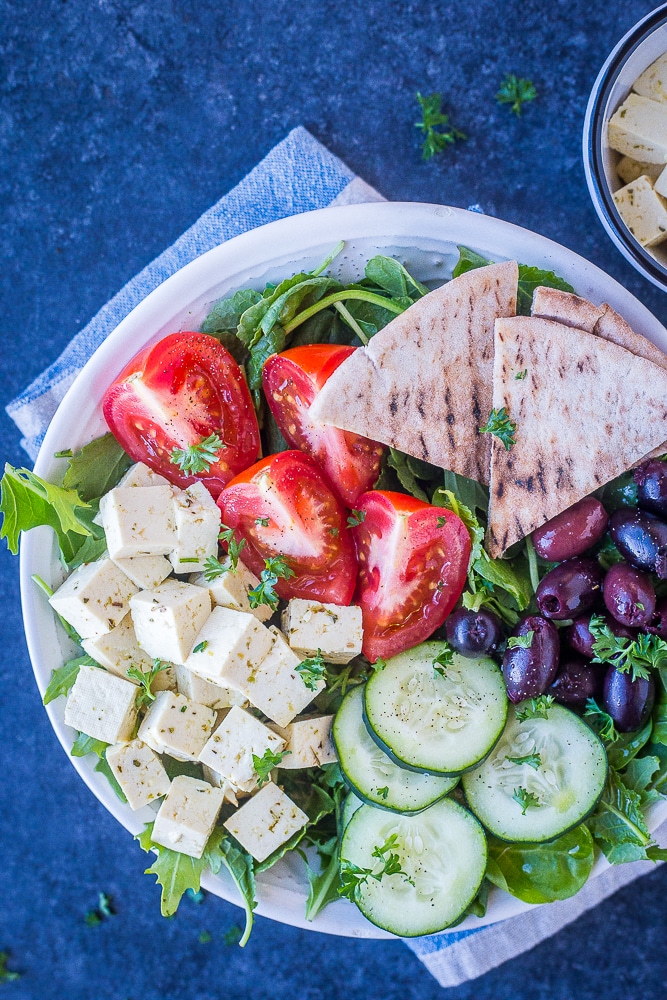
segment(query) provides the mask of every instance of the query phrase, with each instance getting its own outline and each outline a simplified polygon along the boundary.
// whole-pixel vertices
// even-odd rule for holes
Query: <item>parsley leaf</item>
[[[422,145],[422,159],[427,162],[436,154],[443,151],[446,147],[452,145],[457,140],[466,138],[465,134],[450,124],[449,116],[442,111],[442,93],[433,93],[424,97],[417,91],[416,98],[421,108],[422,120],[415,123],[415,127],[423,132],[424,137]]]
[[[215,556],[211,555],[205,560],[203,573],[206,582],[211,582],[232,570],[231,560],[226,559],[223,563]]]
[[[219,536],[219,540],[225,544],[227,548],[227,552],[232,570],[237,570],[240,555],[246,544],[246,540],[242,539],[237,543],[234,533],[234,529],[230,528],[225,525],[221,525]],[[214,564],[211,563],[211,569]]]
[[[278,596],[274,589],[280,578],[286,580],[296,576],[295,572],[291,569],[283,557],[277,556],[265,559],[265,569],[261,572],[259,584],[248,591],[248,598],[251,609],[257,608],[261,604],[265,604],[275,611],[278,605]]]
[[[510,419],[505,407],[498,409],[492,409],[488,420],[486,424],[479,428],[480,433],[490,433],[499,439],[508,452],[515,443],[515,436],[517,424]]]
[[[552,695],[542,695],[522,702],[516,711],[516,717],[519,722],[522,722],[532,718],[542,718],[547,719],[549,710],[554,703],[554,699]]]
[[[397,835],[393,834],[380,846],[375,846],[371,855],[381,863],[381,867],[367,868],[361,867],[345,859],[341,859],[340,866],[340,880],[339,895],[344,896],[354,901],[358,899],[362,886],[366,884],[370,877],[379,882],[386,875],[402,874],[405,880],[414,886],[414,882],[402,869],[399,855],[391,851],[397,845]]]
[[[184,472],[191,475],[205,474],[209,472],[211,465],[215,463],[220,453],[226,446],[223,439],[214,431],[197,444],[187,446],[183,449],[174,447],[170,454],[170,462],[176,465]]]
[[[154,659],[152,668],[144,672],[139,667],[131,666],[126,672],[128,677],[138,681],[140,690],[137,696],[136,704],[138,710],[149,704],[149,702],[154,701],[156,696],[152,692],[151,687],[156,675],[169,667],[170,663]]]
[[[389,788],[390,787],[386,786],[376,788],[376,793],[382,797],[385,801],[387,799],[389,792]]]
[[[522,811],[522,815],[526,815],[527,808],[536,807],[541,804],[537,795],[520,785],[519,787],[514,789],[512,798],[521,806]]]
[[[19,979],[21,975],[19,972],[9,970],[7,967],[7,963],[9,960],[9,953],[5,951],[0,951],[0,983],[3,983],[15,981]]]
[[[262,787],[262,785],[270,780],[270,774],[273,769],[278,767],[284,757],[292,752],[290,751],[283,751],[273,752],[268,747],[261,758],[253,753],[252,756],[253,768],[258,778],[258,787]]]
[[[85,922],[87,926],[97,926],[102,923],[104,919],[108,918],[116,914],[113,908],[111,897],[104,892],[100,892],[98,896],[98,907],[89,911],[85,915]]]
[[[354,527],[359,525],[364,522],[366,515],[366,511],[353,509],[350,514],[347,518],[347,527]]]
[[[320,680],[324,679],[326,675],[326,667],[319,647],[316,655],[312,657],[307,657],[296,665],[295,669],[302,679],[306,687],[312,691],[316,691]]]
[[[622,673],[631,673],[633,681],[640,678],[649,679],[651,669],[667,668],[667,642],[654,635],[639,633],[635,639],[615,636],[601,615],[596,615],[591,618],[589,629],[594,638],[593,649],[595,655],[592,662],[609,664]]]
[[[514,74],[507,73],[501,83],[500,88],[496,95],[496,99],[499,104],[507,104],[511,105],[510,110],[520,117],[523,103],[532,102],[537,96],[537,91],[534,85],[530,80],[518,77]]]
[[[446,669],[453,665],[454,652],[450,645],[445,641],[443,641],[441,651],[433,658],[432,662],[434,673],[444,678],[446,675]]]
[[[536,770],[539,769],[542,762],[539,752],[536,751],[522,756],[512,757],[509,756],[504,758],[515,764],[520,765],[526,764]]]
[[[525,635],[519,636],[510,636],[507,641],[507,648],[513,648],[518,647],[526,649],[530,648],[535,634],[534,630],[529,630]]]

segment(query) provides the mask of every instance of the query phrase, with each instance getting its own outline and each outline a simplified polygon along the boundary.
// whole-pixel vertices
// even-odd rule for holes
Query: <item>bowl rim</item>
[[[281,219],[231,239],[196,258],[160,284],[129,313],[97,349],[69,388],[47,431],[35,465],[36,473],[47,478],[58,473],[54,452],[90,440],[92,414],[99,410],[102,391],[140,347],[161,337],[166,315],[170,326],[185,302],[188,313],[202,292],[221,288],[221,270],[230,289],[243,287],[244,274],[259,280],[262,267],[298,265],[340,240],[367,242],[378,251],[439,246],[439,256],[462,242],[500,260],[514,257],[561,272],[582,294],[600,301],[601,295],[634,326],[667,351],[667,329],[630,291],[601,269],[560,244],[511,223],[458,208],[433,204],[383,202],[349,206],[331,207]],[[50,565],[53,574],[55,538],[46,528],[36,528],[22,538],[20,557],[21,597],[27,643],[38,687],[43,695],[49,675],[49,641],[57,646],[56,655],[64,655],[53,612],[32,581],[32,573]],[[257,913],[299,927],[355,937],[395,937],[364,921],[335,917],[347,901],[335,902],[310,923],[295,912],[293,899],[285,912],[283,893],[298,894],[278,878],[275,884],[266,886]],[[147,820],[143,812],[129,813],[88,759],[70,757],[72,733],[64,724],[59,699],[46,706],[50,722],[72,765],[102,805],[131,833],[136,834]],[[467,921],[450,933],[486,926],[529,909],[529,905],[507,896],[491,920],[482,918],[469,925]],[[201,883],[232,903],[238,902],[231,882],[208,875]],[[596,864],[596,873],[609,868],[603,857]],[[216,292],[205,300],[211,302],[222,293]]]
[[[606,119],[604,114],[611,91],[621,68],[633,52],[658,28],[667,23],[667,2],[652,11],[639,21],[620,39],[605,61],[593,86],[586,109],[582,141],[584,169],[589,192],[599,218],[608,234],[616,246],[631,264],[653,283],[663,289],[667,288],[667,268],[646,251],[632,235],[617,209],[607,182],[602,157]]]

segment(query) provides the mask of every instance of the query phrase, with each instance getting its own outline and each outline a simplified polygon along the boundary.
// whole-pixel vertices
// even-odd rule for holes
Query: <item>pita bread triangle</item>
[[[517,262],[510,261],[469,271],[422,298],[375,335],[366,347],[357,349],[329,378],[311,407],[310,414],[317,421],[351,431],[488,485],[491,443],[488,435],[478,433],[491,409],[493,359],[493,322],[499,317],[515,316],[518,273]]]
[[[667,438],[667,370],[599,336],[572,328],[551,320],[534,317],[516,317],[496,321],[493,398],[493,409],[505,408],[516,427],[514,444],[508,452],[498,438],[493,437],[489,518],[487,546],[492,557],[500,556],[508,547],[557,514],[617,476]]]

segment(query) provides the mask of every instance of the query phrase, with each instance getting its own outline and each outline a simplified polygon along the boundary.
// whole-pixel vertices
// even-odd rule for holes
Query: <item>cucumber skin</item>
[[[398,809],[376,801],[363,793],[349,778],[341,766],[341,773],[348,788],[366,805],[383,810],[396,815],[410,816],[414,816],[418,815],[448,796],[454,789],[442,793],[420,809],[412,810]],[[414,772],[417,773],[431,773],[429,772]]]

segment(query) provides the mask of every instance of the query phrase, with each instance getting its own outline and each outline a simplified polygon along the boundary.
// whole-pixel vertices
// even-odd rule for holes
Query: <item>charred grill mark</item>
[[[397,398],[396,393],[393,393],[390,399],[389,408],[392,416],[395,416],[397,412],[398,406]]]
[[[478,390],[476,385],[474,385],[472,391],[472,408],[473,416],[478,423],[482,415],[479,401]]]
[[[416,404],[417,409],[422,419],[425,419],[424,402],[424,392],[422,388],[419,388]]]
[[[453,434],[449,430],[448,432],[448,439],[450,447],[453,449],[455,448],[456,444]]]
[[[450,412],[449,414],[448,412],[446,419],[447,423],[451,426],[455,423],[456,419],[454,414]]]

